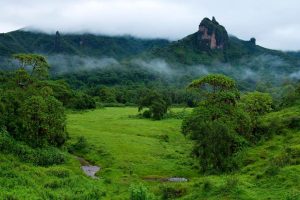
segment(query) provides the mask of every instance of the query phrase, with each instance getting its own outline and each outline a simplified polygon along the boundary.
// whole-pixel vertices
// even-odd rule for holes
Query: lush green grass
[[[68,118],[68,130],[72,139],[82,135],[87,138],[92,147],[91,152],[84,156],[85,158],[100,165],[103,169],[98,175],[104,178],[106,182],[118,187],[114,194],[128,193],[128,188],[131,183],[135,181],[140,181],[144,178],[155,177],[173,177],[177,176],[191,178],[197,175],[197,170],[193,169],[194,164],[189,155],[191,151],[191,142],[180,133],[181,120],[175,119],[167,119],[159,121],[154,121],[146,119],[139,119],[133,116],[137,114],[137,108],[108,108],[80,113],[70,114]]]
[[[96,197],[106,195],[100,182],[86,177],[81,170],[78,161],[71,157],[67,163],[59,166],[41,167],[26,163],[20,162],[17,157],[10,155],[0,153],[0,199],[4,199],[13,200],[18,199],[22,200],[24,199],[29,200],[34,199],[79,199],[77,200],[86,199],[98,199]]]
[[[296,129],[286,128],[266,141],[262,141],[257,145],[244,150],[239,156],[241,166],[240,170],[231,174],[215,175],[202,175],[197,171],[196,164],[190,156],[192,143],[180,133],[181,119],[167,119],[160,121],[155,121],[131,117],[137,113],[137,108],[106,108],[92,111],[80,112],[69,112],[68,117],[68,129],[71,139],[70,143],[76,142],[76,136],[85,136],[90,147],[90,152],[79,154],[86,159],[102,167],[101,171],[97,174],[101,179],[94,180],[85,176],[81,170],[79,162],[72,155],[68,155],[68,161],[62,165],[47,167],[41,167],[19,161],[17,157],[0,153],[0,199],[77,199],[97,199],[101,196],[105,199],[129,199],[129,188],[131,184],[142,182],[153,193],[158,197],[169,192],[187,200],[206,199],[280,199],[293,200],[300,199],[300,132]],[[265,116],[262,121],[267,124],[274,120],[280,128],[280,123],[289,124],[287,119],[293,119],[300,115],[299,107],[293,107],[282,111],[272,113]],[[190,181],[186,183],[174,183],[150,182],[143,178],[169,177],[174,176],[188,177]],[[164,135],[168,135],[169,139]]]

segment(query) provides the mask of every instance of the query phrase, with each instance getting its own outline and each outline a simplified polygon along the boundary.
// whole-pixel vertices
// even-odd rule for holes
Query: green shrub
[[[66,159],[64,154],[59,151],[59,150],[55,148],[49,147],[50,148],[36,149],[34,155],[35,153],[36,160],[35,158],[34,162],[36,165],[45,166],[49,166],[57,164],[62,164],[64,163]]]
[[[300,198],[300,192],[290,192],[286,194],[285,199],[286,200],[299,200]]]
[[[292,116],[286,119],[287,123],[287,127],[293,129],[300,129],[300,117],[298,116]]]
[[[131,185],[130,190],[130,200],[154,200],[154,195],[148,191],[148,190],[144,185],[140,184],[138,185]]]
[[[77,141],[73,144],[68,147],[68,149],[70,153],[79,152],[87,152],[88,150],[88,144],[86,138],[83,136],[79,136],[81,137],[77,137]]]
[[[227,178],[225,184],[221,189],[222,191],[226,193],[227,192],[229,192],[233,190],[238,186],[239,180],[237,177],[231,176]]]
[[[280,111],[267,114],[267,115],[261,117],[258,121],[255,133],[259,138],[268,138],[274,134],[280,134],[285,133],[287,129],[299,129],[300,127],[300,118],[299,116],[300,112],[299,107],[293,107],[285,109],[284,109]]]
[[[145,116],[147,116],[147,118],[151,118],[155,120],[160,120],[164,118],[168,110],[169,105],[168,101],[164,99],[164,97],[160,94],[154,91],[149,91],[143,95],[138,104],[138,111],[141,112],[144,108],[148,108],[149,109],[149,113],[145,113]]]
[[[275,165],[271,164],[270,167],[269,165],[265,171],[265,174],[269,176],[275,176],[279,173],[280,169],[281,168]]]
[[[161,190],[162,194],[162,199],[165,200],[178,198],[183,196],[187,194],[187,190],[186,188],[181,186],[182,185],[178,185],[172,186],[164,185]]]
[[[70,176],[70,171],[64,168],[52,168],[46,172],[48,173],[46,174],[50,175],[60,178],[66,178]]]
[[[151,118],[151,114],[152,115],[150,111],[151,110],[145,110],[142,114],[143,118],[147,118],[147,119]]]
[[[165,142],[169,142],[169,136],[165,134],[164,135],[160,135],[159,138],[161,141]]]
[[[207,179],[205,179],[203,183],[203,190],[206,192],[210,191],[212,189],[212,185],[211,181],[210,181]]]
[[[94,99],[90,96],[86,94],[82,93],[78,93],[80,94],[76,94],[71,101],[72,103],[68,106],[70,107],[78,110],[91,109],[95,109],[96,107],[96,103]]]
[[[48,166],[56,164],[61,164],[65,162],[66,158],[64,154],[58,149],[53,147],[35,148],[33,148],[27,145],[17,141],[12,138],[8,133],[2,133],[4,132],[0,133],[0,151],[4,153],[9,153],[14,155],[24,162],[28,162],[32,163],[36,165],[44,166]]]

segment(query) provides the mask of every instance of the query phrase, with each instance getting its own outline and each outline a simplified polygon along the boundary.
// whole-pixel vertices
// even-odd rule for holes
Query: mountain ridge
[[[14,31],[0,34],[0,58],[9,58],[12,54],[19,53],[39,53],[45,55],[59,54],[98,58],[109,57],[119,60],[129,59],[135,57],[146,59],[161,58],[172,64],[189,65],[201,64],[212,65],[215,61],[232,64],[239,63],[241,59],[249,59],[263,55],[269,55],[276,56],[288,62],[290,66],[300,67],[300,59],[297,53],[287,53],[282,51],[265,48],[256,44],[255,37],[247,41],[228,34],[225,27],[223,26],[213,17],[212,19],[204,18],[199,25],[197,31],[177,41],[171,41],[164,39],[143,39],[132,36],[117,36],[97,35],[89,33],[79,34],[72,33],[62,34],[57,31],[55,34],[51,34],[21,30]]]

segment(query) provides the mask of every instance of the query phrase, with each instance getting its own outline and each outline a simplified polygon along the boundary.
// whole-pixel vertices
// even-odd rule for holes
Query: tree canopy
[[[237,167],[234,161],[234,156],[241,148],[247,144],[246,140],[243,136],[248,135],[251,129],[251,121],[249,115],[236,105],[240,95],[233,80],[223,75],[213,74],[192,82],[189,86],[189,88],[197,88],[204,94],[205,99],[200,102],[198,107],[194,109],[191,115],[184,120],[182,126],[182,132],[196,142],[195,143],[193,152],[199,159],[201,169],[205,172],[212,172],[229,171]]]

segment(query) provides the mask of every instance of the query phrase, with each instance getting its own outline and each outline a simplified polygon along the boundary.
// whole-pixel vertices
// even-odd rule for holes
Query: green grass
[[[82,172],[77,161],[74,158],[70,157],[68,162],[65,164],[57,166],[45,167],[41,167],[26,163],[21,162],[14,156],[0,153],[0,199],[14,200],[17,199],[23,200],[24,199],[29,200],[34,199],[38,200],[43,199],[97,199],[95,197],[104,195],[105,193],[100,182],[91,179],[85,176]]]
[[[72,138],[79,136],[85,136],[92,147],[91,152],[84,156],[86,159],[94,162],[104,168],[98,175],[113,185],[118,185],[118,191],[114,191],[114,195],[119,192],[121,196],[128,193],[128,188],[131,183],[137,181],[141,181],[145,178],[154,177],[172,177],[177,176],[191,178],[197,175],[197,170],[193,169],[194,164],[192,159],[189,155],[192,147],[191,142],[180,133],[181,120],[175,119],[167,119],[159,121],[154,121],[146,119],[140,119],[133,117],[129,117],[137,114],[137,108],[108,108],[80,113],[70,114],[68,118],[68,130]],[[169,138],[169,142],[162,139],[166,134]]]
[[[188,200],[214,199],[218,200],[223,199],[259,199],[263,200],[272,199],[300,200],[300,132],[296,129],[286,129],[255,146],[247,148],[239,155],[241,169],[231,174],[215,175],[201,175],[197,169],[197,162],[191,158],[190,153],[192,146],[191,142],[180,133],[181,119],[167,119],[160,121],[154,121],[146,119],[139,119],[132,116],[137,114],[137,108],[121,107],[123,108],[106,108],[83,112],[68,112],[68,131],[71,138],[70,143],[75,143],[77,136],[86,136],[90,151],[78,154],[93,163],[102,167],[101,171],[97,173],[99,180],[94,180],[85,176],[80,168],[80,164],[73,155],[69,155],[66,163],[62,165],[43,167],[21,162],[16,156],[0,154],[0,199],[98,199],[100,195],[103,199],[129,199],[129,185],[141,183],[158,197],[171,191],[172,194],[177,194],[178,198]],[[268,114],[262,120],[267,124],[273,121],[280,123],[289,124],[287,119],[293,119],[300,114],[299,107],[294,107]],[[188,183],[174,183],[150,182],[143,179],[148,178],[162,178],[176,176],[190,178]],[[181,111],[179,107],[174,111]],[[169,136],[169,141],[167,140],[165,135]]]

